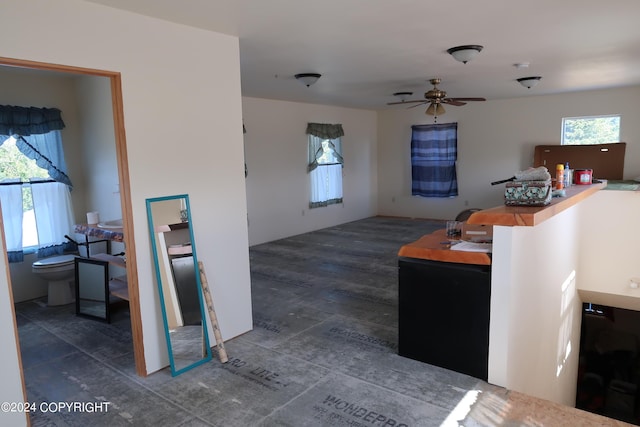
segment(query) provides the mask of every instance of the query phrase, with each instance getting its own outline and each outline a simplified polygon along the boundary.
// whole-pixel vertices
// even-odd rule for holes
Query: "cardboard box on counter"
[[[465,222],[463,222],[462,227],[462,232],[461,239],[463,240],[475,242],[491,242],[493,237],[493,225],[486,225],[468,224]]]

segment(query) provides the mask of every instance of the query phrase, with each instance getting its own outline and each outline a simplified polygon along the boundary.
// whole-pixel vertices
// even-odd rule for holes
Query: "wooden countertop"
[[[566,197],[554,197],[549,205],[540,207],[514,206],[508,206],[504,205],[479,211],[472,214],[467,221],[470,224],[496,225],[511,226],[535,226],[565,210],[573,206],[600,190],[606,187],[607,181],[589,185],[575,185],[565,190],[567,195]]]
[[[422,237],[416,241],[402,246],[397,256],[403,257],[455,263],[482,265],[491,265],[491,258],[490,254],[482,252],[469,252],[450,250],[445,228],[435,231],[431,234]]]

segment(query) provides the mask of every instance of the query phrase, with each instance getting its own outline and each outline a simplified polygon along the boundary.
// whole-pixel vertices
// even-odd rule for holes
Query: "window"
[[[411,156],[412,178],[412,194],[424,197],[436,197],[441,198],[458,196],[458,192],[456,168],[457,154],[457,123],[448,123],[444,124],[422,125],[412,125]]]
[[[49,179],[48,172],[44,169],[39,167],[34,160],[28,158],[17,149],[15,137],[11,136],[0,145],[0,182],[4,182],[11,185],[20,185],[16,182],[21,182],[26,184],[21,185],[22,195],[22,247],[30,247],[38,245],[38,240],[31,187],[28,183],[33,179]]]
[[[310,177],[310,208],[326,206],[343,202],[342,171],[343,167],[342,146],[341,138],[343,134],[341,125],[319,124],[309,123],[307,128],[308,140],[308,169]]]
[[[309,134],[309,143],[310,147],[320,147],[316,158],[317,166],[310,173],[311,192],[310,203],[311,208],[330,205],[331,204],[342,203],[342,169],[341,156],[337,148],[341,146],[341,138],[331,139],[323,139]]]
[[[562,145],[587,145],[594,144],[615,143],[620,142],[620,115],[611,115],[609,116],[575,117],[569,118],[563,118],[562,125]]]
[[[70,233],[73,226],[73,216],[70,194],[71,182],[66,172],[61,131],[65,126],[59,109],[0,105],[0,161],[2,161],[0,191],[5,239],[9,262],[22,262],[24,258],[24,248],[37,244],[37,257],[43,257],[63,253],[75,246],[64,237]]]
[[[63,235],[70,233],[73,222],[70,193],[68,185],[51,179],[49,171],[38,166],[37,161],[27,157],[17,146],[19,142],[30,144],[21,137],[12,136],[8,138],[1,137],[0,142],[0,194],[9,262],[22,262],[25,249],[37,251],[39,257],[62,253],[70,246]],[[52,131],[48,133],[59,133],[59,131]]]

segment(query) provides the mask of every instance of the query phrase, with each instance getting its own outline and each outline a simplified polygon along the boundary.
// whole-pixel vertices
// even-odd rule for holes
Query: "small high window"
[[[620,115],[610,115],[608,116],[574,117],[568,118],[563,118],[562,125],[562,145],[585,145],[611,143],[615,143],[620,142]]]

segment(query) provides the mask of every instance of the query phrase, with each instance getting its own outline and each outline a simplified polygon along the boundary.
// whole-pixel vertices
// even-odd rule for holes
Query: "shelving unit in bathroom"
[[[110,294],[124,300],[129,301],[128,284],[126,273],[126,264],[123,257],[104,253],[99,253],[92,256],[93,259],[99,260],[120,268],[125,269],[125,275],[113,277],[109,279],[109,290]]]

